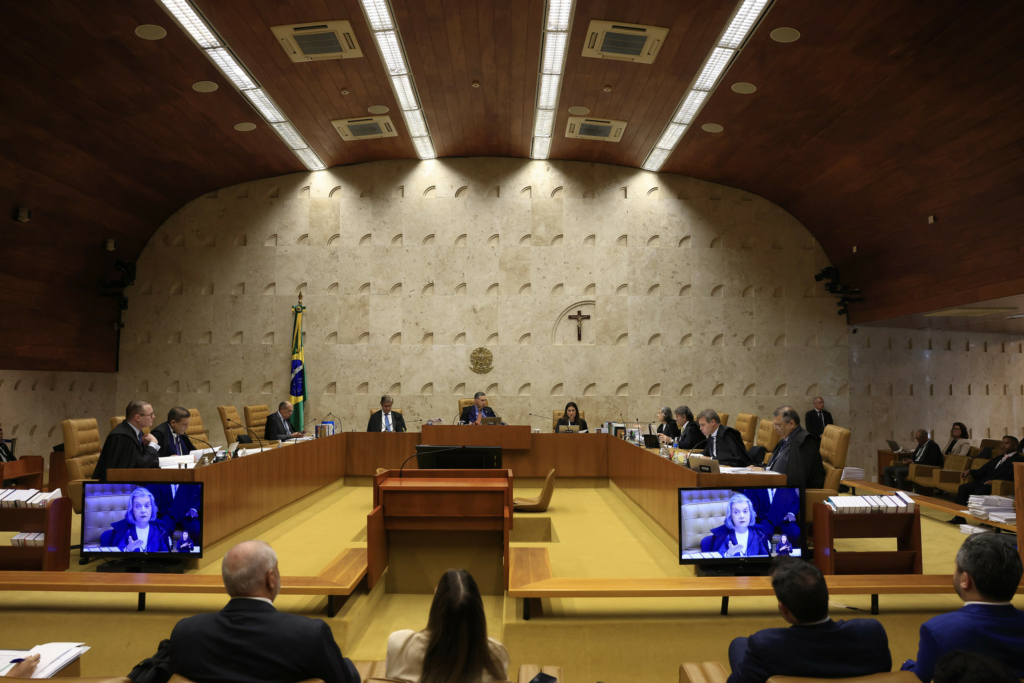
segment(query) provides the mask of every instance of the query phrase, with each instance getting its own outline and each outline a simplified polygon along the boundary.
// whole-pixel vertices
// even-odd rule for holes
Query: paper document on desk
[[[40,654],[40,660],[32,679],[49,678],[64,668],[91,648],[80,643],[49,643],[44,645],[39,645],[28,651],[14,651],[10,650],[0,651],[0,675],[6,675],[7,671],[13,666],[12,659],[23,659],[36,654]]]
[[[735,474],[746,473],[767,474],[776,475],[782,473],[768,470],[754,470],[750,467],[734,467],[722,466],[719,471],[723,474]]]

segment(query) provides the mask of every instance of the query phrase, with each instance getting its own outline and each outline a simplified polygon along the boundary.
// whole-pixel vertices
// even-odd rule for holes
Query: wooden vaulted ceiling
[[[1024,56],[1024,8],[1008,0],[993,3],[777,0],[663,169],[754,191],[790,211],[812,231],[848,283],[862,287],[867,301],[851,306],[852,322],[873,321],[1024,293],[1024,153],[1024,85],[1018,76]],[[0,235],[1,368],[113,371],[116,367],[117,307],[102,285],[117,278],[114,259],[132,261],[162,222],[187,201],[219,187],[303,169],[302,165],[153,0],[40,0],[5,4],[0,23],[0,191],[6,212],[25,205],[34,211],[30,224],[7,221]],[[395,97],[357,0],[193,0],[328,166],[416,157]],[[734,0],[577,0],[550,157],[640,167],[737,5]],[[544,0],[391,0],[438,156],[530,156]],[[581,58],[584,31],[592,18],[669,27],[669,37],[653,66]],[[294,64],[277,46],[270,25],[349,19],[365,58]],[[329,121],[364,115],[368,106],[388,105],[400,137],[344,143]],[[625,135],[615,144],[564,138],[569,106],[588,106],[593,116],[627,120]],[[166,38],[151,43],[133,34],[139,24],[157,24],[169,30]],[[798,29],[803,37],[792,45],[773,42],[768,33],[781,25]],[[203,79],[221,85],[215,93],[196,93],[190,86]],[[742,80],[758,87],[753,95],[737,95],[729,86]],[[247,121],[259,124],[253,132],[236,132],[233,125]],[[705,133],[704,123],[720,123],[724,133]],[[103,249],[108,237],[118,242],[114,253]]]

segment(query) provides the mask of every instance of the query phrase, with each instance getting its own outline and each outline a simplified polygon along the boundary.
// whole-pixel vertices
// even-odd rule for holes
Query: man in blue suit
[[[474,396],[474,404],[464,408],[460,416],[460,422],[464,424],[480,424],[483,417],[495,417],[494,411],[486,405],[486,394],[483,392],[477,392]]]
[[[961,650],[988,656],[1008,666],[1016,677],[1024,679],[1024,613],[1010,604],[1024,573],[1021,559],[1013,543],[1001,535],[989,533],[968,536],[957,554],[953,579],[954,589],[965,604],[961,609],[932,618],[921,626],[917,660],[908,660],[901,669],[913,671],[922,681],[931,682],[936,662],[950,651]]]
[[[772,584],[778,600],[779,611],[791,627],[762,630],[749,637],[736,638],[729,646],[729,658],[732,671],[727,683],[763,683],[774,675],[833,678],[856,677],[891,671],[892,663],[885,628],[875,619],[858,619],[833,622],[828,615],[828,590],[823,575],[813,564],[794,558],[785,558],[780,561],[772,575]]]

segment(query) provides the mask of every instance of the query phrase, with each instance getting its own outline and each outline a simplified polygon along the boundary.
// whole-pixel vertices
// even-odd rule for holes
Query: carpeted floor
[[[510,652],[513,680],[521,663],[561,665],[568,683],[645,681],[669,683],[678,680],[678,666],[685,661],[727,660],[728,642],[762,628],[785,626],[770,598],[732,598],[729,616],[719,616],[720,599],[571,599],[544,601],[544,616],[523,622],[514,601],[490,595],[485,600],[490,635],[502,640]],[[227,597],[150,594],[145,613],[137,613],[135,594],[37,593],[0,593],[0,647],[22,648],[49,641],[87,642],[94,649],[83,658],[82,675],[123,674],[154,650],[179,619],[194,613],[220,609]],[[558,489],[549,512],[519,517],[513,545],[547,546],[555,576],[602,577],[656,577],[692,575],[692,569],[677,565],[674,542],[614,487],[587,489]],[[338,487],[301,500],[252,533],[276,547],[284,575],[315,574],[346,547],[365,545],[365,520],[371,504],[369,487]],[[355,596],[330,623],[345,654],[354,659],[383,659],[388,634],[400,628],[424,628],[430,603],[429,595],[386,595],[379,589],[372,595]],[[951,596],[882,596],[880,621],[887,627],[895,666],[916,653],[919,624],[933,615],[960,607],[959,600]],[[927,514],[922,521],[925,573],[951,574],[953,558],[963,538],[956,528]],[[832,618],[864,618],[870,606],[869,596],[836,596]],[[324,618],[325,599],[282,596],[276,603],[280,609]],[[848,541],[847,549],[888,549],[890,541]],[[218,574],[221,564],[216,556],[197,572]],[[80,568],[73,553],[73,570],[93,571],[97,563]],[[862,611],[847,610],[838,601]],[[10,534],[0,534],[4,544]],[[222,555],[226,547],[213,549]]]

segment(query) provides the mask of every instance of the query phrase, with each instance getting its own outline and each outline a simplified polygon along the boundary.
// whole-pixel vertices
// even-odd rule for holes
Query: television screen
[[[202,557],[203,514],[203,483],[174,484],[147,482],[130,483],[114,482],[85,482],[83,486],[82,541],[82,554],[110,557],[169,556]]]
[[[803,491],[797,487],[765,487],[679,489],[679,550],[680,564],[767,563],[779,555],[800,557],[805,546]]]
[[[459,447],[427,445],[416,445],[417,466],[421,469],[500,469],[502,465],[502,448],[487,446],[463,446]]]

